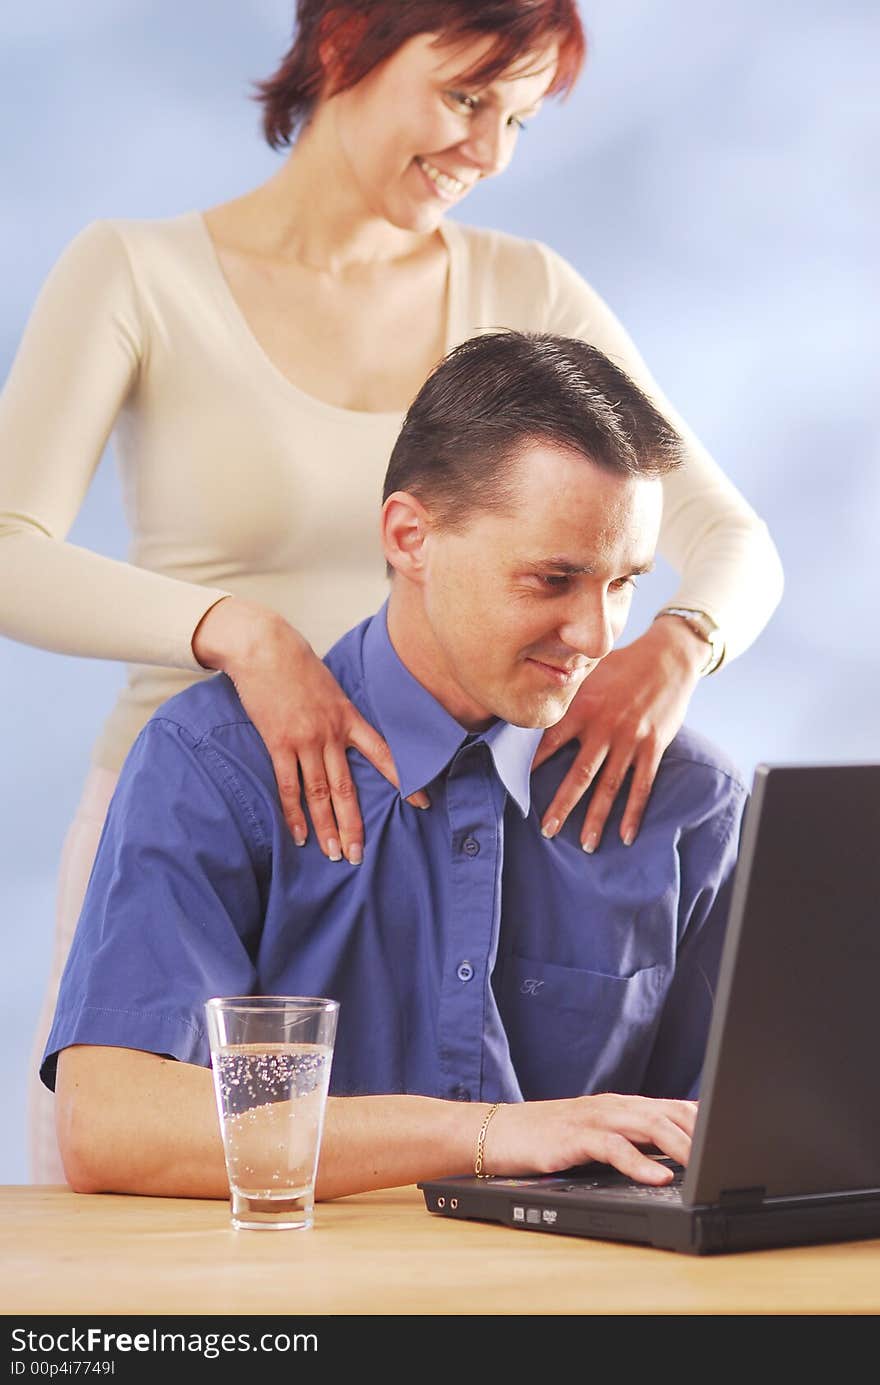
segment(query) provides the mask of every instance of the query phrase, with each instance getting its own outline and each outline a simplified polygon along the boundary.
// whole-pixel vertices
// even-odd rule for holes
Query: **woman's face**
[[[555,45],[518,65],[523,76],[514,71],[481,88],[462,82],[460,74],[472,69],[492,44],[489,36],[452,48],[438,45],[436,35],[424,34],[412,38],[354,87],[322,103],[322,114],[334,121],[337,143],[348,170],[370,212],[403,229],[426,233],[435,228],[443,214],[462,200],[478,180],[501,172],[510,161],[521,128],[535,115],[554,76],[557,52]]]

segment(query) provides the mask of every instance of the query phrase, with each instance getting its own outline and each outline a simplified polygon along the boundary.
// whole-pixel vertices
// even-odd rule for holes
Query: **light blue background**
[[[834,7],[805,0],[672,0],[594,0],[583,8],[593,48],[586,72],[568,104],[548,109],[523,137],[511,171],[471,195],[460,218],[544,240],[568,257],[610,302],[632,334],[667,392],[770,526],[783,557],[788,582],[782,606],[752,651],[697,691],[690,720],[726,745],[748,775],[759,760],[877,759],[880,689],[875,548],[880,493],[877,422],[877,152],[880,142],[876,73],[880,18],[876,0],[839,0]],[[61,249],[85,223],[102,216],[160,216],[212,205],[260,182],[278,160],[261,142],[248,82],[269,73],[289,41],[290,0],[190,0],[175,6],[142,0],[48,0],[29,8],[18,0],[0,11],[0,375],[4,378],[38,287]],[[2,731],[2,1085],[7,1136],[0,1151],[0,1183],[28,1180],[23,1129],[25,1072],[50,952],[56,860],[85,775],[91,743],[121,681],[118,668],[0,642],[0,724]],[[104,463],[71,536],[75,542],[124,557],[126,540],[113,467]],[[639,591],[629,633],[637,633],[673,586],[663,568]]]

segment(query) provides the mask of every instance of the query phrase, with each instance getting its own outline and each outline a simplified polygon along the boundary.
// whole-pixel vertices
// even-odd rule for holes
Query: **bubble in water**
[[[255,1196],[307,1186],[313,1179],[333,1050],[324,1044],[233,1044],[214,1054],[213,1065],[230,1185]]]

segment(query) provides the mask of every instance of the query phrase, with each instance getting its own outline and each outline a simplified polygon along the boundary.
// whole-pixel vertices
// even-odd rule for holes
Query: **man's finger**
[[[664,1107],[669,1118],[692,1138],[695,1130],[699,1106],[697,1100],[676,1100],[664,1102]]]
[[[604,761],[608,750],[607,744],[596,745],[589,740],[578,753],[561,782],[542,819],[542,831],[545,836],[551,837],[556,835],[571,812],[592,784]]]
[[[658,1185],[669,1183],[674,1175],[667,1165],[642,1153],[627,1137],[618,1132],[610,1132],[601,1142],[601,1152],[598,1157],[628,1177],[640,1182]]]
[[[691,1136],[673,1120],[664,1115],[656,1113],[650,1131],[650,1135],[655,1144],[663,1153],[682,1165],[687,1165],[691,1150]]]

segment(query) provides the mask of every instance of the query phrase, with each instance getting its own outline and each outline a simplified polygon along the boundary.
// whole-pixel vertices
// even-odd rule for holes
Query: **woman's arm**
[[[111,224],[95,222],[71,243],[49,276],[35,306],[0,402],[0,635],[60,653],[192,670],[215,669],[229,673],[272,758],[288,823],[297,841],[307,837],[304,797],[325,855],[357,861],[363,847],[363,828],[345,751],[355,745],[393,784],[397,782],[391,754],[383,738],[364,721],[303,637],[271,610],[233,598],[223,590],[174,579],[73,546],[66,539],[121,409],[135,386],[151,345],[123,240]]]
[[[60,653],[199,670],[190,642],[198,622],[225,592],[165,577],[65,542],[123,404],[135,384],[142,359],[149,347],[124,246],[113,226],[97,222],[81,232],[62,254],[40,293],[0,400],[0,635]]]
[[[602,298],[556,253],[542,246],[547,278],[548,330],[582,338],[600,349],[619,365],[652,400],[681,436],[685,445],[684,466],[663,478],[664,509],[658,549],[682,579],[669,604],[703,610],[723,629],[726,663],[746,650],[765,627],[782,597],[783,573],[779,555],[765,523],[716,462],[659,387],[628,333]]]
[[[765,627],[782,596],[783,574],[778,553],[765,525],[658,388],[632,341],[607,305],[560,256],[543,246],[549,330],[586,339],[607,354],[644,390],[682,437],[686,447],[683,467],[663,477],[664,509],[658,549],[681,576],[680,584],[669,604],[706,613],[719,629],[724,643],[722,664],[742,653]],[[549,837],[556,833],[590,786],[595,785],[580,835],[585,851],[597,850],[609,815],[621,788],[627,796],[618,832],[628,845],[636,838],[662,754],[683,723],[691,697],[711,651],[683,619],[671,616],[656,620],[642,636],[611,653],[584,683],[563,720],[544,735],[535,760],[535,768],[569,740],[578,739],[581,747],[546,811],[542,827]]]

